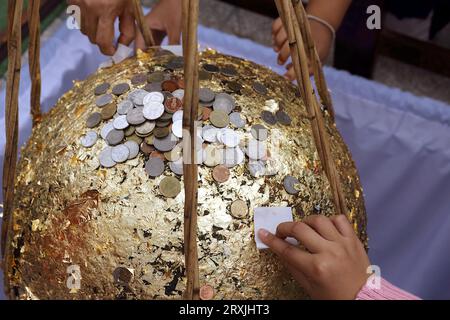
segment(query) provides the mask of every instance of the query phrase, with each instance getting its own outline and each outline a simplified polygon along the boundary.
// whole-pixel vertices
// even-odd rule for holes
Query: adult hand
[[[180,44],[182,11],[181,13],[181,0],[160,0],[152,9],[150,13],[145,16],[145,22],[150,27],[157,45],[161,44],[161,43],[166,34],[170,45]],[[139,29],[137,31],[136,44],[136,48],[145,49],[145,43],[142,35]]]
[[[329,218],[319,215],[307,216],[302,222],[295,222],[283,223],[278,226],[276,236],[261,228],[258,233],[260,238],[280,259],[294,278],[308,293],[314,299],[354,299],[369,277],[367,270],[370,262],[364,247],[357,237],[346,217],[342,215]],[[305,249],[294,246],[285,241],[285,237],[294,237]]]
[[[128,0],[68,0],[68,4],[72,5],[76,5],[80,7],[81,15],[81,32],[87,36],[92,43],[98,45],[103,54],[111,56],[115,53],[116,47],[114,42],[115,38],[114,25],[116,19],[119,18],[119,27],[120,35],[118,42],[127,46],[135,39],[135,26],[132,2]]]

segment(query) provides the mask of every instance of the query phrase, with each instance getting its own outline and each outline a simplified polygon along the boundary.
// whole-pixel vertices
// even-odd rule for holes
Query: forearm
[[[306,10],[308,14],[316,16],[330,23],[332,27],[336,30],[339,28],[346,13],[352,1],[350,0],[310,0],[307,6]]]

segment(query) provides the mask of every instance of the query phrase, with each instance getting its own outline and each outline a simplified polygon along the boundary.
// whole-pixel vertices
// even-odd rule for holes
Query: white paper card
[[[115,53],[112,57],[112,61],[113,60],[115,64],[117,64],[128,58],[133,51],[133,49],[129,48],[129,47],[119,43],[117,49]]]
[[[262,228],[267,230],[274,234],[276,233],[277,226],[281,223],[286,222],[293,222],[292,209],[289,207],[260,207],[254,209],[254,221],[255,239],[256,245],[259,250],[265,249],[269,248],[264,244],[263,244],[259,238],[258,234],[258,230]],[[286,241],[294,245],[298,244],[297,240],[292,238],[287,238]]]

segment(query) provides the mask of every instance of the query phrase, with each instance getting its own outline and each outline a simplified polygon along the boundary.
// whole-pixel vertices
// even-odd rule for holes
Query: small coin
[[[165,74],[163,72],[157,71],[158,72],[154,72],[148,75],[147,80],[149,83],[160,82],[164,81],[165,78]]]
[[[113,125],[116,130],[121,130],[125,129],[129,127],[129,125],[126,119],[126,115],[121,115],[117,117],[116,117],[113,122]],[[133,127],[133,131],[134,133],[134,129]],[[125,135],[127,135],[126,133],[125,131]],[[129,133],[128,135],[130,135]]]
[[[170,113],[164,112],[162,116],[159,119],[159,120],[166,121],[172,120],[172,116],[174,116]]]
[[[113,275],[114,281],[116,285],[124,286],[128,285],[131,281],[133,277],[133,272],[127,268],[123,267],[119,267],[114,270]]]
[[[135,108],[130,110],[127,114],[126,118],[127,122],[131,125],[139,125],[145,122],[146,120],[143,113],[143,108],[141,107],[137,108]]]
[[[135,132],[135,127],[133,126],[128,126],[125,130],[125,136],[128,137],[134,134]]]
[[[182,138],[183,129],[183,125],[182,120],[178,120],[180,121],[177,121],[172,124],[172,129],[171,127],[172,132],[176,137],[181,138]]]
[[[100,113],[96,112],[95,112],[90,115],[89,116],[86,121],[86,126],[89,128],[93,128],[99,125],[102,120],[102,117]]]
[[[181,191],[181,185],[178,179],[174,177],[166,177],[164,178],[163,178],[159,185],[160,191],[162,195],[168,198],[175,198]]]
[[[162,91],[161,82],[156,82],[152,83],[149,83],[144,86],[143,89],[148,92],[160,92]]]
[[[101,95],[105,94],[110,87],[110,84],[105,82],[97,86],[94,90],[94,94],[98,96]]]
[[[221,68],[220,67],[220,71],[223,75],[227,76],[232,77],[237,75],[237,71],[236,70],[233,66],[229,65],[228,65]]]
[[[167,127],[159,127],[154,130],[154,134],[155,138],[159,138],[160,139],[168,136],[170,132],[170,129]]]
[[[145,167],[146,173],[151,177],[157,177],[161,175],[164,171],[164,163],[161,159],[156,157],[152,157],[146,162]]]
[[[148,92],[142,89],[138,89],[131,91],[128,95],[128,99],[133,102],[134,105],[137,106],[143,106],[144,104],[144,98],[147,96]]]
[[[254,82],[252,85],[253,90],[259,94],[264,95],[266,95],[268,92],[267,88],[261,83],[259,82]]]
[[[212,172],[213,177],[216,182],[222,183],[226,182],[229,178],[230,176],[230,172],[228,168],[226,166],[222,165],[217,165],[213,170],[213,174]]]
[[[209,285],[204,285],[200,288],[199,293],[199,298],[202,300],[211,300],[214,296],[214,289]]]
[[[112,146],[118,145],[123,140],[125,136],[123,131],[122,130],[118,130],[114,129],[110,131],[106,137],[106,140],[109,145]]]
[[[173,114],[174,113],[182,108],[182,101],[175,97],[167,98],[164,104],[166,113],[170,113]]]
[[[119,144],[119,145],[113,147],[111,151],[111,156],[114,162],[115,161],[117,163],[122,163],[128,160],[130,153],[130,151],[127,146],[123,144]]]
[[[143,115],[146,119],[151,120],[155,120],[161,117],[165,110],[164,106],[161,102],[155,101],[147,101],[144,106],[143,111]]]
[[[247,216],[248,214],[248,207],[246,202],[242,200],[237,200],[233,202],[231,206],[231,215],[236,218],[243,218]]]
[[[287,193],[291,195],[295,195],[299,193],[300,189],[299,191],[298,187],[300,183],[298,179],[292,176],[289,175],[284,178],[283,183],[285,189]]]
[[[265,164],[261,161],[250,160],[247,165],[250,173],[252,176],[258,178],[265,175]]]
[[[264,142],[257,141],[255,140],[251,140],[248,144],[246,149],[246,153],[249,158],[253,160],[259,160],[265,158],[267,154],[267,147]]]
[[[220,138],[218,137],[219,140],[226,146],[230,148],[233,148],[239,145],[240,141],[240,137],[234,130],[230,129],[225,129],[221,134]]]
[[[229,81],[227,85],[229,89],[233,92],[238,93],[241,91],[242,87],[242,85],[235,81]]]
[[[163,138],[156,138],[156,135],[153,142],[153,143],[156,149],[162,152],[167,152],[171,150],[175,147],[178,142],[178,139],[172,134],[170,134]]]
[[[130,110],[134,108],[134,107],[133,103],[129,100],[124,100],[120,102],[119,102],[117,106],[117,113],[120,115],[126,115]]]
[[[182,148],[181,144],[178,144],[170,151],[164,153],[164,155],[167,160],[172,162],[177,161],[182,157]]]
[[[98,107],[103,107],[107,105],[113,101],[113,96],[110,94],[105,94],[98,97],[95,102]]]
[[[145,142],[142,142],[140,145],[140,150],[143,154],[147,156],[151,154],[156,149],[153,146],[149,145]]]
[[[203,150],[203,162],[206,166],[210,167],[214,167],[220,164],[222,164],[223,155],[222,150],[212,145],[207,145]]]
[[[208,142],[213,143],[217,142],[217,134],[219,131],[219,129],[215,127],[210,125],[206,125],[206,126],[202,128],[202,136],[204,140]]]
[[[104,141],[105,140],[106,140],[108,133],[114,129],[113,123],[112,121],[107,123],[101,128],[100,134]]]
[[[88,131],[80,140],[80,142],[83,147],[88,148],[92,147],[96,143],[98,139],[98,135],[97,133],[93,131]]]
[[[181,101],[183,101],[184,97],[184,93],[185,93],[184,89],[178,89],[174,91],[173,90],[172,95],[173,97],[177,98]]]
[[[136,86],[139,85],[145,84],[147,81],[147,74],[143,73],[139,73],[139,74],[134,75],[131,80],[131,83]]]
[[[138,156],[140,149],[139,145],[134,141],[130,141],[132,140],[124,142],[126,143],[123,144],[128,148],[129,152],[128,160],[130,160],[135,158]]]
[[[231,124],[237,128],[241,128],[245,127],[246,123],[246,120],[242,117],[241,113],[237,112],[234,112],[229,115]]]
[[[147,121],[142,124],[137,126],[136,127],[135,129],[137,134],[144,136],[148,136],[155,128],[155,122],[149,121]]]
[[[172,121],[174,122],[180,120],[184,119],[183,118],[183,110],[178,110],[180,111],[175,112],[172,117]]]
[[[102,108],[101,111],[101,115],[103,120],[108,120],[112,118],[116,114],[117,108],[115,103],[110,103]]]
[[[202,102],[208,103],[212,102],[215,98],[215,94],[211,89],[207,88],[200,88],[199,91],[199,100]]]
[[[265,141],[268,137],[268,132],[267,128],[262,125],[258,124],[252,126],[251,131],[252,136],[257,140],[260,141]]]
[[[171,80],[165,80],[167,81],[163,81],[161,86],[162,86],[163,91],[173,92],[174,91],[178,89],[179,89],[179,87],[177,81]]]
[[[291,119],[289,115],[284,111],[280,110],[279,109],[276,113],[276,115],[277,121],[283,125],[291,125],[292,120]]]
[[[184,78],[180,78],[176,79],[176,80],[179,88],[184,89],[185,87],[185,83]]]
[[[245,158],[245,156],[242,150],[238,147],[234,148],[225,148],[223,154],[223,164],[228,167],[231,168],[244,162]]]
[[[271,112],[266,110],[264,111],[262,111],[261,116],[262,120],[266,123],[270,125],[275,125],[277,123],[277,119],[275,115]]]
[[[170,125],[171,121],[172,120],[164,120],[158,119],[156,122],[156,127],[168,127]]]
[[[210,64],[203,64],[203,66],[202,66],[205,71],[212,73],[216,73],[220,71],[220,70],[216,65]]]
[[[165,98],[164,94],[160,92],[150,92],[146,94],[143,100],[143,104],[145,105],[152,101],[155,102],[163,103]]]
[[[151,135],[145,138],[145,142],[150,145],[153,145],[154,141],[154,135]]]
[[[169,167],[171,171],[175,174],[179,176],[182,176],[183,174],[183,159],[181,158],[176,161],[170,162],[169,163]]]
[[[129,91],[130,89],[130,87],[128,83],[122,83],[115,85],[112,89],[112,93],[117,96],[119,96]]]
[[[100,152],[99,157],[99,161],[102,167],[106,168],[110,168],[115,166],[116,164],[112,158],[112,147],[107,146],[107,147]]]
[[[135,134],[132,135],[128,137],[127,136],[127,141],[133,141],[137,143],[139,146],[142,143],[143,139],[144,138],[139,137]]]
[[[230,120],[228,115],[226,112],[222,111],[217,111],[215,110],[211,112],[210,117],[211,124],[218,128],[222,128],[226,127],[229,123]]]
[[[221,94],[217,94],[213,104],[213,107],[214,111],[223,111],[227,114],[230,114],[235,107],[235,99],[231,96],[227,94],[223,93],[219,93]]]
[[[149,158],[158,158],[162,160],[164,162],[166,160],[163,153],[159,151],[155,150],[150,153]]]

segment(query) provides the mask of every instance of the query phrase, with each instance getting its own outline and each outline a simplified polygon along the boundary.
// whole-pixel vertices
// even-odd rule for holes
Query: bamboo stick
[[[32,82],[31,87],[31,97],[30,102],[33,125],[36,125],[41,119],[41,104],[40,106],[41,89],[40,56],[40,6],[41,0],[31,0],[29,6],[28,14],[29,20],[30,43],[29,44],[29,71]]]
[[[189,141],[183,139],[184,161],[183,167],[184,173],[185,196],[184,217],[184,240],[187,283],[186,281],[185,299],[196,300],[199,298],[199,276],[198,263],[197,240],[197,205],[198,171],[197,164],[195,163],[196,153],[195,145],[197,136],[195,123],[197,119],[198,107],[198,64],[197,35],[199,4],[197,0],[184,0],[183,7],[189,10],[183,10],[184,14],[183,21],[187,23],[187,29],[183,29],[184,37],[183,35],[186,56],[184,57],[185,65],[185,86],[183,124],[184,137],[189,136]]]
[[[301,29],[301,32],[304,37],[305,45],[307,49],[308,58],[312,66],[313,72],[319,95],[323,104],[329,112],[334,122],[335,114],[331,98],[323,71],[322,64],[313,40],[311,33],[310,26],[306,12],[304,7],[302,1],[298,0],[293,0],[294,10]]]
[[[143,36],[145,44],[147,48],[150,47],[155,46],[156,44],[154,40],[153,35],[150,29],[145,22],[143,11],[141,5],[140,0],[133,0],[133,6],[135,18],[137,22],[137,24]]]
[[[280,11],[280,17],[282,17],[285,28],[288,34],[290,48],[297,80],[299,87],[304,87],[306,94],[304,98],[308,113],[314,116],[311,121],[313,135],[316,147],[318,151],[322,166],[326,174],[329,181],[335,206],[336,214],[346,214],[347,210],[339,178],[331,152],[327,133],[319,105],[313,92],[312,85],[309,78],[308,61],[302,35],[292,4],[291,0],[275,0],[277,3],[277,7]],[[295,65],[299,61],[301,65]]]

